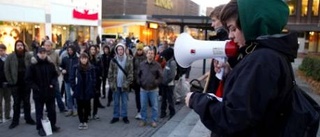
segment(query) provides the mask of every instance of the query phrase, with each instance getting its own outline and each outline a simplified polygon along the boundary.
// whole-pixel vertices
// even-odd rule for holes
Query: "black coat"
[[[101,69],[101,74],[102,78],[107,78],[108,76],[108,72],[110,64],[110,62],[112,58],[110,54],[102,54],[100,57],[99,62],[100,63],[98,63]]]
[[[71,71],[72,73],[73,66],[78,64],[79,60],[79,59],[76,54],[76,53],[75,51],[74,55],[69,55],[63,58],[61,63],[60,66],[61,68],[66,70],[67,72],[67,73],[63,75],[63,78],[65,82],[69,83],[69,78]]]
[[[82,73],[80,69],[79,64],[78,64],[74,66],[73,67],[73,68],[69,78],[71,87],[74,92],[73,96],[77,99],[82,100],[89,100],[94,97],[95,88],[96,80],[96,75],[94,67],[90,64],[89,63],[89,68],[83,73],[85,73],[85,77],[80,73]]]
[[[3,83],[7,82],[4,71],[4,64],[5,62],[0,59],[0,87],[1,89],[3,87]]]
[[[32,59],[32,64],[28,67],[25,78],[26,82],[28,86],[33,89],[33,98],[36,99],[51,99],[55,97],[55,87],[50,88],[50,85],[55,86],[55,81],[57,80],[58,74],[55,68],[55,65],[51,62],[47,60],[49,59],[42,60],[37,57]]]
[[[283,101],[282,95],[280,98],[279,94],[283,94],[287,95],[291,93],[290,90],[293,86],[290,71],[290,67],[287,61],[292,61],[296,57],[298,48],[297,39],[295,35],[290,34],[282,37],[270,37],[257,40],[255,44],[245,47],[241,51],[251,51],[246,56],[246,52],[242,52],[240,54],[243,58],[233,69],[228,75],[225,82],[224,87],[223,101],[219,102],[216,98],[208,95],[209,94],[193,93],[188,104],[195,112],[199,114],[204,125],[218,136],[233,137],[237,136],[246,137],[276,137],[281,136],[281,128],[283,121],[279,120],[280,110],[284,109],[284,103],[278,103]]]

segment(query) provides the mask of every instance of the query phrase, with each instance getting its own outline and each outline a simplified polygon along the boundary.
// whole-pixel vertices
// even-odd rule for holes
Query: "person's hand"
[[[186,94],[185,101],[187,107],[189,107],[189,104],[190,98],[193,93],[194,92],[190,92]]]
[[[223,76],[226,76],[231,70],[231,69],[230,65],[226,62],[219,62],[218,60],[214,60],[214,70],[216,73],[220,73],[222,70],[222,68],[224,68],[224,72]]]
[[[62,71],[62,74],[66,74],[67,72],[64,68]]]
[[[49,85],[50,88],[53,88],[53,85]]]

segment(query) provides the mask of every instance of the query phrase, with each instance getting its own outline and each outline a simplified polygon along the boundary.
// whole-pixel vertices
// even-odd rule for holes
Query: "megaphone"
[[[201,59],[214,58],[233,57],[237,55],[238,50],[238,46],[232,41],[229,40],[225,41],[210,41],[196,40],[191,37],[188,33],[183,33],[179,36],[178,36],[175,42],[174,49],[174,55],[177,62],[181,67],[185,68],[190,67],[193,61]]]

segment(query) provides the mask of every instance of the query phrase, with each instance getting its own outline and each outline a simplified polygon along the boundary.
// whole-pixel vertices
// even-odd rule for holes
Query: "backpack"
[[[287,97],[287,106],[291,107],[289,112],[287,114],[286,120],[284,124],[284,128],[282,131],[282,136],[287,137],[316,137],[319,126],[320,114],[320,107],[315,100],[310,97],[306,92],[302,90],[299,86],[294,83],[296,83],[294,78],[293,71],[291,64],[288,62],[291,68],[291,76],[293,79],[293,87],[292,87],[290,92],[292,93],[291,96]]]

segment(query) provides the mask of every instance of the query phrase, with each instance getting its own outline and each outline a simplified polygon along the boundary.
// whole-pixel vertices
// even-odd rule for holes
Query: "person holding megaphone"
[[[298,43],[296,34],[292,33],[284,34],[280,34],[287,23],[289,12],[287,4],[282,0],[231,0],[223,9],[220,16],[220,19],[229,32],[229,39],[235,42],[239,47],[237,64],[229,71],[224,71],[225,82],[223,88],[223,97],[221,100],[212,94],[191,92],[187,94],[185,101],[186,105],[198,113],[204,125],[213,132],[211,136],[235,137],[233,136],[250,137],[274,137],[283,136],[283,131],[285,124],[285,118],[279,118],[279,114],[286,106],[284,102],[286,96],[280,96],[280,94],[288,95],[292,86],[291,69],[289,61],[293,62],[297,55]],[[230,66],[221,64],[215,63],[215,70],[218,74],[222,69]],[[194,54],[199,51],[191,50]]]

